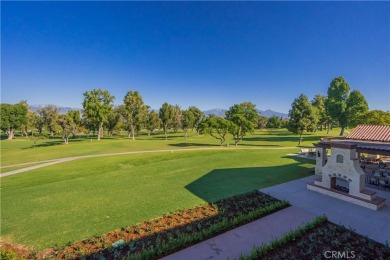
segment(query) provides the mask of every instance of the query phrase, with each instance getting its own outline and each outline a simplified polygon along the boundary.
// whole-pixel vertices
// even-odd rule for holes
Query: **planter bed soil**
[[[253,259],[296,259],[298,260],[305,259],[370,259],[382,260],[390,259],[390,246],[375,241],[361,235],[342,226],[337,225],[326,220],[325,221],[321,221],[313,227],[309,228],[297,237],[291,236],[290,239],[281,238],[282,243],[276,246],[266,245],[267,250],[262,250],[260,246],[257,250],[253,250],[251,255],[241,257],[242,260]]]

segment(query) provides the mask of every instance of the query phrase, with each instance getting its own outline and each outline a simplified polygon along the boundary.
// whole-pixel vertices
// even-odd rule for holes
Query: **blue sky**
[[[311,100],[315,94],[325,94],[333,77],[344,76],[353,89],[358,89],[365,95],[371,109],[390,110],[390,3],[381,2],[163,2],[1,2],[1,86],[2,102],[15,103],[23,99],[32,104],[55,104],[63,106],[81,107],[83,92],[95,88],[108,89],[116,98],[115,104],[120,104],[128,90],[139,90],[146,104],[158,109],[165,101],[185,108],[194,104],[202,109],[227,108],[236,103],[251,101],[260,109],[269,109],[287,113],[294,99],[304,92]]]

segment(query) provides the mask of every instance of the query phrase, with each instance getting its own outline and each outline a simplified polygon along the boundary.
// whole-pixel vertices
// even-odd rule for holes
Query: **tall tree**
[[[194,123],[195,117],[194,119],[194,114],[189,109],[187,110],[182,111],[181,120],[181,126],[183,130],[185,138],[186,141],[187,139],[187,133],[189,128],[193,128],[192,127]]]
[[[148,108],[144,103],[141,96],[138,91],[129,91],[124,98],[123,103],[124,101],[125,118],[127,122],[129,125],[132,137],[132,140],[135,140],[135,133],[140,126],[146,121],[147,113]]]
[[[161,120],[163,129],[164,130],[165,140],[167,140],[167,133],[172,123],[173,119],[173,106],[167,103],[164,103],[160,109],[159,112],[159,116]]]
[[[257,123],[257,129],[262,129],[266,128],[266,127],[268,123],[268,118],[266,116],[260,115],[259,115]]]
[[[364,124],[377,125],[390,125],[390,112],[386,112],[381,110],[370,110],[364,117]]]
[[[194,116],[194,122],[192,128],[192,132],[194,129],[195,128],[197,132],[198,137],[199,135],[200,127],[199,129],[200,124],[204,121],[205,117],[205,114],[198,108],[194,106],[191,106],[187,109],[190,111],[191,111]]]
[[[47,128],[51,137],[53,136],[55,132],[58,128],[58,118],[60,110],[60,108],[54,105],[46,105],[37,111],[37,112],[42,119],[44,123],[44,124]]]
[[[155,129],[159,129],[161,124],[161,120],[159,117],[159,113],[155,112],[157,111],[150,110],[148,113],[147,121],[145,126],[148,131],[148,135],[150,135]]]
[[[62,130],[62,139],[63,139],[65,144],[68,144],[69,140],[69,136],[75,131],[76,125],[73,121],[72,117],[68,114],[64,115],[59,115],[58,120],[58,122]]]
[[[3,131],[7,134],[8,140],[12,140],[14,136],[15,132],[15,130],[20,129],[21,126],[27,123],[27,114],[28,110],[24,103],[22,102],[13,105],[11,104],[0,104],[1,117],[0,118],[1,126],[0,126],[2,131]]]
[[[369,112],[368,104],[365,98],[362,93],[357,90],[353,90],[350,94],[347,101],[347,110],[348,126],[353,127],[358,126],[356,125],[364,123],[364,119],[365,115]]]
[[[220,145],[222,146],[226,139],[226,135],[230,132],[231,132],[233,128],[238,127],[232,123],[232,122],[220,117],[217,117],[213,115],[210,115],[203,123],[202,121],[201,128],[202,132],[206,133],[219,140],[220,141]]]
[[[107,122],[106,120],[105,127],[106,127],[108,132],[108,136],[113,136],[113,133],[120,121],[121,117],[121,115],[118,107],[115,107],[114,109],[110,111],[107,117]]]
[[[173,108],[172,122],[172,126],[174,130],[175,134],[179,130],[181,126],[181,122],[182,112],[181,107],[179,105],[175,105]]]
[[[78,110],[69,110],[66,115],[71,118],[74,124],[74,126],[72,129],[72,135],[74,139],[78,133],[82,132],[82,125],[81,112]]]
[[[341,128],[340,136],[342,136],[344,132],[345,126],[346,128],[348,124],[347,115],[347,101],[350,90],[349,84],[345,81],[343,77],[338,77],[333,79],[327,92],[327,98],[325,104],[327,110],[329,114],[332,119],[338,122]]]
[[[89,124],[95,126],[98,130],[98,140],[100,140],[103,135],[103,125],[107,120],[108,115],[113,108],[113,102],[115,97],[111,95],[107,90],[93,89],[94,90],[83,92],[84,100],[82,104],[83,106],[83,116]]]
[[[323,131],[323,127],[329,119],[329,116],[327,115],[327,111],[325,107],[326,98],[328,97],[321,95],[317,94],[313,99],[311,103],[312,103],[312,106],[316,108],[316,112],[318,116],[318,126],[319,130]]]
[[[281,125],[282,123],[279,117],[274,115],[272,116],[268,119],[267,128],[277,129],[281,128]]]
[[[302,140],[302,135],[305,130],[310,132],[314,131],[318,120],[312,106],[307,97],[302,93],[299,98],[295,99],[289,112],[289,119],[288,130],[295,134],[299,134],[299,140],[298,145],[300,145]]]
[[[236,147],[237,145],[247,133],[254,132],[257,122],[259,116],[255,108],[255,105],[250,102],[245,102],[240,104],[236,104],[229,108],[229,109],[226,113],[226,119],[232,122],[236,126],[230,128],[230,132],[234,139]]]

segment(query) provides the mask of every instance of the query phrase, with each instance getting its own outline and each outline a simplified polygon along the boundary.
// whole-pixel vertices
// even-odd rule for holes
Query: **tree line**
[[[344,132],[347,127],[351,128],[355,127],[359,124],[382,125],[390,125],[390,112],[386,112],[379,110],[369,110],[368,104],[364,96],[360,91],[351,89],[347,81],[342,77],[338,77],[333,79],[327,91],[327,96],[319,95],[315,95],[314,99],[310,102],[307,96],[303,94],[296,98],[292,104],[289,113],[289,121],[287,125],[288,130],[300,136],[298,145],[301,143],[303,131],[312,132],[325,128],[329,131],[334,124],[341,127],[340,136],[343,136]]]
[[[16,130],[21,130],[25,136],[40,137],[44,129],[48,132],[50,137],[59,132],[67,145],[71,136],[75,137],[78,133],[96,134],[99,141],[104,135],[104,128],[111,137],[114,131],[119,129],[127,131],[129,139],[135,140],[138,133],[143,129],[147,130],[149,136],[157,129],[162,129],[167,141],[169,131],[177,132],[182,129],[185,140],[189,129],[200,134],[208,134],[219,140],[221,145],[225,144],[227,134],[232,135],[235,146],[249,133],[253,133],[255,129],[272,128],[286,128],[290,131],[299,135],[299,145],[301,142],[303,133],[332,128],[335,124],[341,128],[340,136],[346,127],[353,127],[361,123],[386,125],[390,125],[390,113],[379,110],[369,111],[366,99],[358,90],[351,90],[349,84],[341,77],[337,77],[331,82],[327,92],[327,96],[316,95],[311,102],[306,95],[302,94],[292,102],[288,120],[274,116],[268,118],[258,114],[254,104],[250,102],[232,105],[226,113],[224,118],[213,115],[206,116],[199,108],[193,106],[183,109],[178,105],[164,103],[158,111],[153,110],[145,104],[140,93],[136,91],[128,91],[125,96],[121,105],[114,106],[114,97],[107,90],[95,89],[83,93],[82,111],[72,110],[60,116],[59,108],[53,105],[47,105],[33,113],[25,100],[15,104],[1,104],[1,130],[6,133],[9,139],[13,138]]]

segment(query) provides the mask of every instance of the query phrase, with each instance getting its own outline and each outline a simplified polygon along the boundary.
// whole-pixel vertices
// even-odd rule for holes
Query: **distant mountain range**
[[[265,116],[269,118],[270,117],[275,116],[284,118],[288,118],[288,115],[283,113],[277,112],[269,109],[264,111],[262,110],[256,109],[259,114]],[[203,112],[207,115],[213,114],[217,116],[224,117],[227,110],[228,109],[224,109],[216,108],[217,109],[213,109],[204,111]]]
[[[256,109],[258,113],[269,118],[270,117],[275,116],[284,118],[288,118],[288,115],[283,113],[277,112],[269,109],[264,111]],[[203,112],[207,115],[213,114],[217,116],[224,117],[227,110],[228,109],[224,109],[217,108],[213,109],[204,111]],[[66,114],[68,111],[73,110],[82,110],[79,108],[66,107],[58,106],[60,109],[60,114]],[[34,112],[41,108],[45,106],[46,105],[30,105],[30,109]]]
[[[82,110],[79,108],[66,107],[58,106],[60,110],[59,114],[66,114],[68,111],[73,110]],[[30,105],[30,109],[33,113],[34,112],[40,109],[45,106],[47,105]]]

